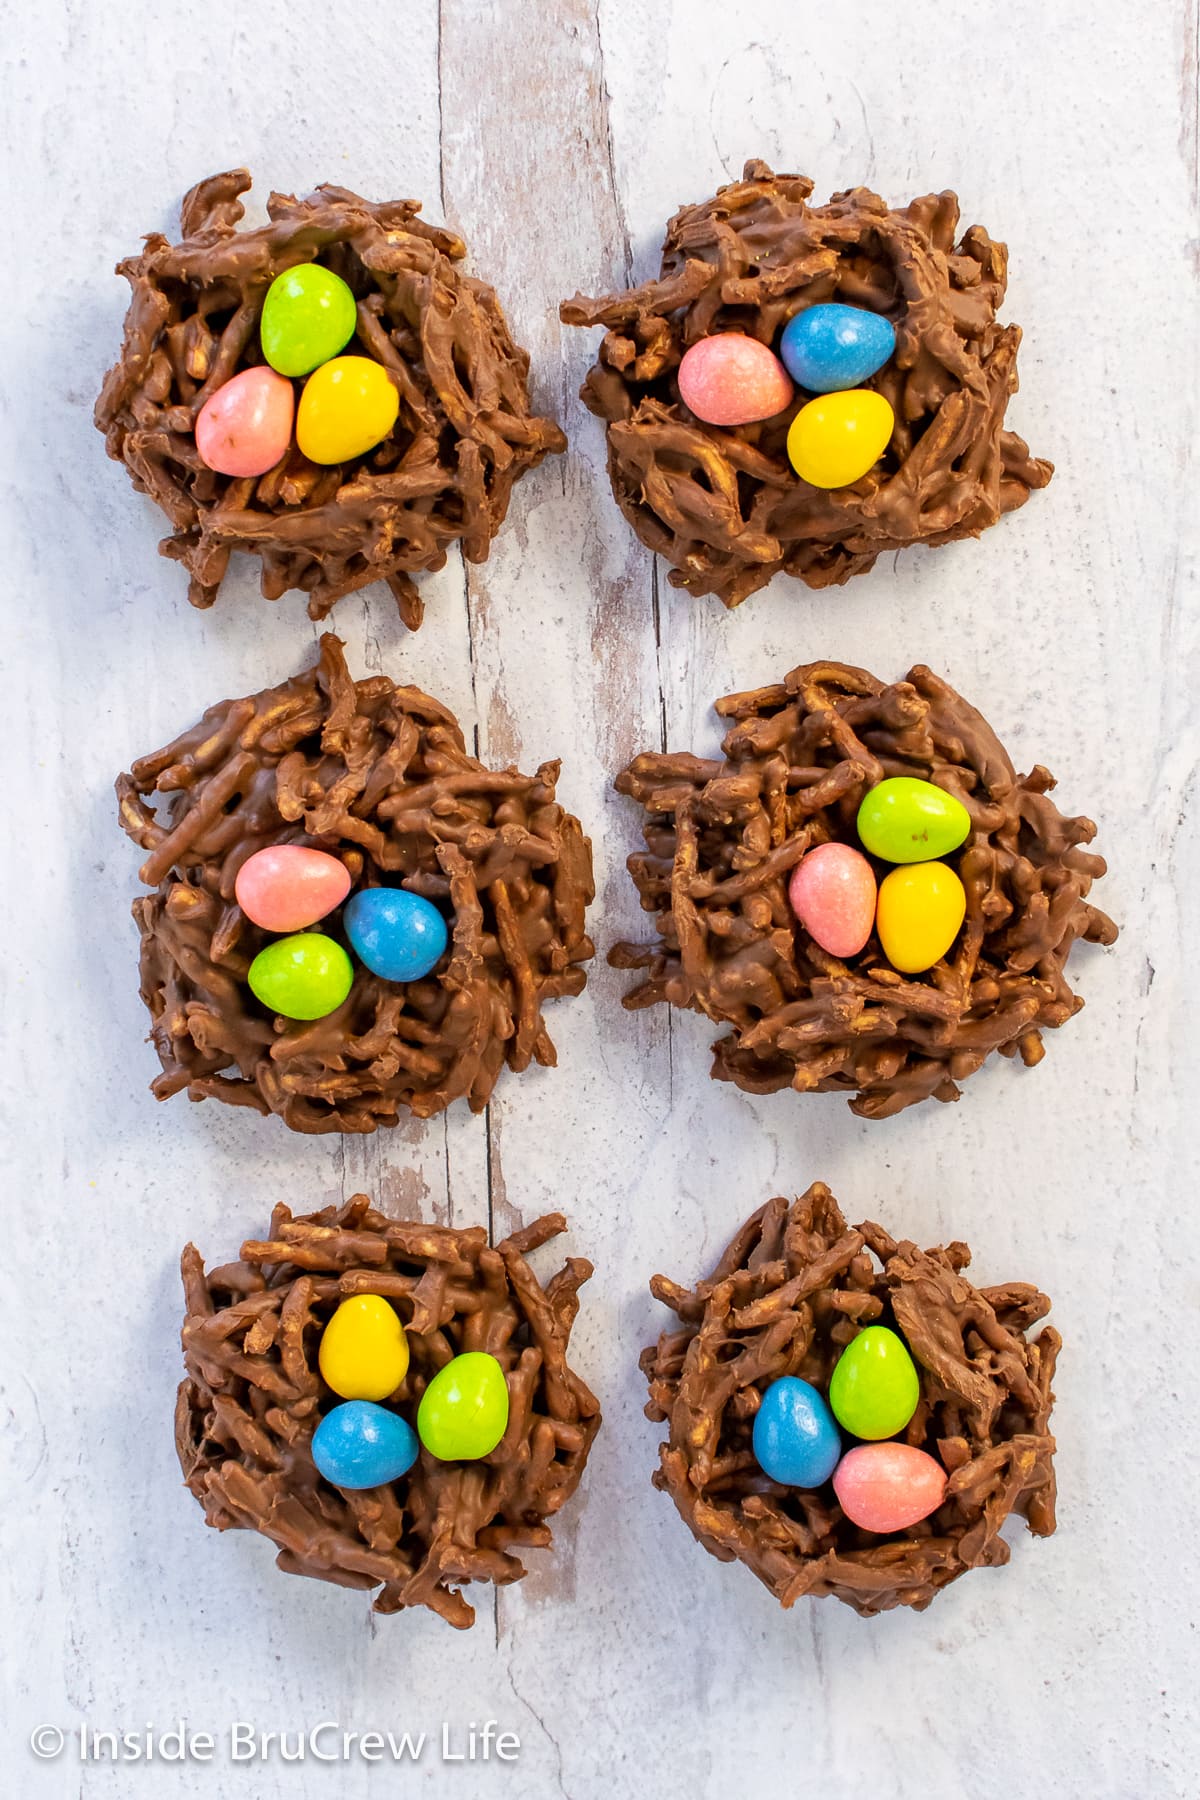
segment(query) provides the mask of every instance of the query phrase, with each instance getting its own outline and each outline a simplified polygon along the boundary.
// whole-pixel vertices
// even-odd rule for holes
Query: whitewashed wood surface
[[[1195,1],[912,0],[904,7],[711,0],[376,0],[171,6],[163,0],[4,0],[8,239],[2,280],[6,926],[1,1066],[7,1209],[0,1357],[5,1791],[36,1796],[564,1795],[574,1800],[726,1796],[1172,1796],[1196,1793],[1196,1273],[1189,1217],[1196,1198],[1197,688],[1197,126]],[[454,705],[490,760],[564,758],[561,794],[593,834],[600,883],[593,928],[602,950],[640,918],[623,866],[638,820],[608,783],[637,748],[714,745],[711,698],[821,655],[863,663],[887,678],[927,660],[985,710],[1022,764],[1048,763],[1066,810],[1093,814],[1112,872],[1095,896],[1124,926],[1115,951],[1079,951],[1071,971],[1088,1004],[1035,1071],[989,1065],[950,1109],[927,1105],[883,1125],[855,1121],[838,1098],[754,1100],[708,1080],[704,1021],[621,1011],[623,978],[596,961],[585,997],[552,1012],[560,1068],[502,1082],[488,1119],[463,1114],[363,1141],[306,1140],[242,1111],[153,1102],[129,908],[138,856],[115,828],[112,777],[222,697],[270,684],[310,660],[316,635],[298,595],[268,607],[243,563],[207,615],[186,605],[183,572],[154,553],[164,522],[105,455],[90,414],[126,305],[111,266],[151,228],[175,232],[178,198],[202,174],[245,162],[266,191],[342,182],[378,199],[411,194],[462,233],[533,357],[537,398],[568,427],[572,448],[524,482],[488,565],[427,577],[428,624],[409,638],[382,588],[343,602],[334,615],[356,666],[419,682]],[[594,336],[559,328],[557,301],[650,273],[668,214],[737,173],[748,154],[814,177],[819,195],[862,181],[895,201],[945,186],[1012,251],[1008,312],[1026,331],[1012,422],[1059,470],[1050,488],[979,543],[911,554],[825,596],[781,580],[735,615],[661,587],[608,499],[600,429],[575,398]],[[522,1587],[480,1595],[477,1629],[460,1635],[423,1613],[373,1621],[365,1597],[277,1575],[264,1541],[209,1531],[181,1484],[171,1440],[183,1241],[223,1261],[281,1198],[304,1210],[361,1189],[454,1223],[567,1210],[573,1250],[596,1261],[574,1343],[607,1416],[584,1486]],[[746,1573],[703,1556],[649,1480],[658,1432],[644,1420],[636,1353],[663,1322],[645,1287],[653,1271],[695,1276],[752,1206],[827,1178],[847,1210],[929,1243],[967,1236],[981,1279],[1032,1278],[1049,1290],[1067,1346],[1057,1383],[1061,1529],[1046,1543],[1015,1531],[1011,1566],[960,1581],[928,1613],[862,1621],[830,1601],[783,1612]],[[33,1727],[161,1729],[182,1717],[195,1728],[439,1730],[494,1718],[522,1740],[515,1765],[254,1762],[115,1767],[33,1759]]]

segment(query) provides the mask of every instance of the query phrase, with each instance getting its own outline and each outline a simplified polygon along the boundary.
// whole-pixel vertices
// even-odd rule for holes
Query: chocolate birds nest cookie
[[[1067,983],[1066,964],[1077,939],[1111,945],[1118,928],[1086,898],[1107,864],[1083,848],[1096,834],[1090,818],[1063,816],[1048,796],[1054,778],[1040,765],[1021,777],[995,734],[978,712],[925,666],[889,686],[862,670],[831,662],[794,668],[781,683],[717,700],[716,713],[732,722],[717,760],[683,753],[638,755],[617,778],[616,787],[644,807],[647,854],[633,854],[627,865],[659,936],[650,944],[620,943],[609,954],[615,966],[647,971],[624,1005],[634,1009],[662,1002],[695,1010],[731,1029],[714,1044],[713,1075],[753,1093],[846,1091],[853,1112],[878,1120],[929,1097],[948,1102],[994,1050],[1034,1066],[1044,1055],[1041,1031],[1069,1020],[1084,1004]],[[842,845],[870,889],[855,954],[834,954],[799,922],[788,899],[807,856],[830,844]],[[958,817],[956,869],[925,844],[892,859],[907,864],[874,888],[881,861],[857,851],[863,804],[887,793],[910,791],[926,806]],[[936,884],[928,899],[902,891],[909,931],[939,933],[922,956],[909,957],[883,903],[895,881]]]
[[[216,1529],[255,1529],[277,1546],[279,1568],[352,1588],[378,1589],[372,1608],[381,1614],[424,1605],[461,1629],[473,1624],[474,1611],[457,1586],[474,1580],[508,1585],[527,1573],[516,1551],[552,1545],[548,1520],[575,1493],[601,1420],[598,1402],[566,1361],[581,1286],[593,1272],[589,1261],[572,1257],[543,1287],[526,1258],[566,1228],[562,1214],[550,1214],[491,1248],[484,1228],[459,1229],[389,1219],[360,1194],[344,1205],[295,1219],[285,1205],[274,1208],[268,1240],[243,1243],[240,1260],[206,1272],[198,1250],[188,1244],[180,1264],[187,1305],[182,1337],[187,1373],[176,1399],[176,1445],[187,1485]],[[366,1486],[379,1467],[341,1470],[357,1485],[337,1486],[314,1463],[315,1434],[365,1403],[338,1406],[348,1365],[344,1342],[335,1370],[325,1359],[322,1342],[337,1311],[365,1296],[391,1319],[394,1342],[404,1345],[399,1382],[366,1416],[412,1438],[414,1460],[404,1474]],[[504,1432],[487,1454],[445,1458],[429,1450],[421,1400],[458,1357],[495,1363],[506,1394]],[[418,1421],[423,1439],[418,1450],[406,1412]]]
[[[415,200],[371,203],[345,188],[325,184],[304,200],[272,193],[265,228],[237,231],[251,175],[241,168],[199,182],[182,203],[180,244],[151,233],[142,252],[118,265],[133,289],[120,359],[106,377],[94,416],[112,455],[166,514],[173,528],[159,550],[188,567],[192,604],[211,606],[234,550],[260,557],[262,595],[272,600],[297,587],[308,593],[310,617],[321,620],[342,596],[376,580],[388,583],[406,625],[417,628],[424,608],[411,574],[443,567],[449,547],[460,542],[467,561],[482,562],[505,516],[514,482],[566,439],[554,423],[533,413],[527,388],[528,354],[515,344],[492,289],[455,267],[467,253],[460,237],[421,221]],[[305,454],[289,429],[292,403],[286,375],[305,374],[323,388],[329,371],[312,363],[339,353],[340,373],[366,377],[373,407],[383,404],[381,435],[352,428]],[[269,447],[250,475],[235,449],[230,474],[208,465],[198,445],[197,419],[217,394],[253,368],[261,373],[283,435],[275,437],[260,411],[248,421]],[[278,279],[305,268],[320,270],[317,290],[282,294],[291,314],[274,322],[280,348],[260,335],[267,292]],[[344,386],[338,406],[361,409],[369,402]],[[300,393],[297,431],[303,422],[307,395]]]
[[[198,724],[118,778],[121,826],[147,854],[140,878],[153,891],[132,905],[141,936],[141,989],[163,1071],[152,1087],[160,1100],[182,1091],[278,1115],[301,1132],[370,1132],[408,1112],[428,1118],[464,1095],[476,1112],[486,1105],[500,1071],[556,1062],[542,1012],[547,999],[581,993],[593,948],[584,930],[585,909],[593,897],[591,850],[578,821],[555,801],[558,762],[544,763],[534,775],[489,769],[466,750],[458,722],[438,701],[380,675],[357,683],[349,676],[339,639],[325,635],[318,664],[274,689],[211,707]],[[434,930],[432,967],[410,979],[393,978],[363,907],[386,932],[415,914]],[[279,861],[336,878],[314,908],[283,917],[296,898]],[[267,929],[248,916],[247,873],[253,857],[283,889],[253,902]],[[280,939],[271,934],[308,920],[321,928]]]
[[[971,1256],[964,1243],[923,1251],[868,1222],[850,1230],[828,1188],[817,1182],[791,1205],[777,1197],[758,1209],[732,1239],[711,1276],[691,1290],[655,1275],[650,1290],[678,1315],[679,1328],[664,1333],[640,1358],[651,1394],[646,1416],[671,1427],[653,1483],[671,1496],[698,1541],[720,1561],[742,1561],[787,1608],[803,1595],[834,1595],[866,1616],[903,1604],[922,1611],[942,1588],[970,1569],[1007,1563],[1011,1552],[1000,1531],[1009,1516],[1022,1516],[1035,1536],[1055,1529],[1054,1440],[1048,1429],[1059,1335],[1048,1326],[1031,1340],[1028,1330],[1050,1310],[1047,1298],[1028,1283],[977,1289],[962,1273]],[[880,1376],[880,1344],[917,1374],[895,1420],[908,1410],[901,1442],[872,1442],[847,1452],[827,1414],[840,1403],[835,1370],[848,1353],[865,1370],[856,1340]],[[833,1476],[803,1487],[773,1478],[761,1465],[789,1449],[755,1424],[790,1388],[834,1433]],[[915,1522],[896,1529],[868,1530],[848,1517],[838,1494],[853,1513],[880,1523],[928,1508]],[[905,1482],[927,1484],[915,1504],[906,1506]]]
[[[960,237],[958,199],[947,191],[894,210],[864,187],[837,194],[824,206],[809,205],[813,182],[750,161],[741,181],[722,187],[712,200],[682,208],[668,225],[659,277],[625,293],[563,303],[564,322],[607,329],[581,397],[606,426],[613,495],[641,541],[671,564],[671,583],[736,607],[782,569],[815,589],[841,584],[891,550],[976,536],[1049,482],[1053,465],[1031,457],[1023,440],[1005,427],[1006,406],[1017,385],[1018,327],[996,322],[1007,283],[1007,251],[976,224]],[[682,399],[684,355],[723,333],[754,341],[728,376],[736,390],[755,362],[776,363],[764,403],[740,408],[712,409]],[[850,307],[895,345],[886,362],[854,365],[826,340],[835,362],[813,374],[810,359],[789,360],[786,327],[811,307],[837,308],[842,329]],[[837,446],[853,397],[884,420],[881,440],[859,467],[828,471],[797,452],[798,413],[814,426],[823,452]],[[799,395],[772,353],[777,349],[797,378]],[[814,410],[803,404],[805,388],[823,397]],[[861,440],[874,417],[849,423]]]

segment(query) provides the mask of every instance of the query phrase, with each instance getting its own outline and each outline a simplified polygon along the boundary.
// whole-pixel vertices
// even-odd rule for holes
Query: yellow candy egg
[[[387,436],[399,413],[399,393],[381,364],[362,356],[339,356],[319,366],[309,378],[302,392],[296,417],[296,438],[302,454],[315,464],[328,465],[342,463],[364,454]]]
[[[399,1317],[393,1307],[380,1296],[365,1294],[352,1296],[340,1304],[323,1331],[319,1348],[319,1369],[328,1386],[344,1399],[382,1401],[392,1394],[403,1380],[409,1365],[409,1345]]]
[[[833,489],[850,485],[862,477],[879,458],[890,440],[894,426],[894,411],[885,397],[870,389],[851,389],[819,395],[796,413],[788,432],[787,449],[792,466],[801,479],[820,489]]]
[[[966,908],[965,890],[956,872],[941,861],[895,867],[879,886],[876,927],[886,957],[895,969],[905,973],[918,973],[931,967],[946,954],[962,926]]]

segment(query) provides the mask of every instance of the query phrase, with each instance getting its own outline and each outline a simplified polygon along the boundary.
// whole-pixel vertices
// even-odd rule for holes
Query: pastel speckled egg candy
[[[862,1529],[881,1534],[904,1530],[933,1513],[944,1501],[948,1475],[936,1459],[919,1449],[902,1443],[882,1442],[863,1445],[850,1450],[841,1461],[833,1477],[834,1492],[847,1519]]]
[[[883,952],[895,970],[905,973],[920,973],[932,967],[949,951],[964,921],[967,895],[958,874],[945,863],[933,861],[894,868],[879,886],[876,925]]]
[[[889,1438],[903,1430],[914,1414],[921,1394],[917,1370],[905,1343],[895,1332],[884,1326],[869,1326],[852,1338],[839,1359],[830,1381],[829,1400],[834,1417],[852,1436],[870,1440]]]
[[[795,416],[788,431],[787,446],[789,459],[797,475],[814,487],[827,490],[851,485],[868,472],[886,449],[894,427],[894,413],[887,399],[872,390],[860,388],[821,396],[807,403]]]
[[[455,1357],[431,1379],[420,1401],[417,1419],[417,1432],[424,1447],[439,1460],[477,1460],[489,1455],[505,1434],[509,1415],[509,1397],[503,1370],[497,1359],[486,1352],[466,1352]]]
[[[743,334],[728,331],[698,341],[684,353],[677,376],[680,395],[688,409],[703,422],[729,427],[756,422],[775,416],[789,405],[793,397],[793,386],[781,362],[766,345]]]
[[[302,392],[296,418],[296,440],[303,455],[318,465],[331,465],[349,461],[367,452],[388,435],[399,413],[399,392],[380,363],[362,356],[340,356],[322,364],[308,379]]]
[[[343,1398],[380,1401],[394,1393],[404,1379],[409,1365],[409,1346],[399,1315],[384,1297],[358,1293],[341,1302],[326,1325],[320,1340],[318,1356],[320,1373],[330,1388]]]
[[[285,271],[275,278],[267,291],[260,322],[260,336],[266,361],[284,376],[298,377],[306,375],[339,353],[354,334],[357,322],[355,297],[346,283],[332,271],[316,263],[306,263]]]
[[[333,1408],[321,1421],[313,1435],[310,1454],[319,1473],[334,1486],[349,1490],[361,1490],[380,1486],[406,1475],[418,1458],[420,1446],[411,1426],[402,1417],[370,1402],[353,1399]]]
[[[235,894],[239,907],[254,924],[273,932],[295,933],[323,918],[343,901],[351,886],[351,875],[339,858],[307,846],[288,844],[266,847],[252,854],[238,871],[235,881]]]
[[[840,303],[824,303],[808,307],[791,318],[780,337],[780,357],[797,385],[812,393],[825,393],[855,388],[881,368],[895,352],[896,332],[889,320],[869,310]]]
[[[971,820],[966,808],[957,797],[928,781],[913,777],[891,777],[880,782],[864,796],[857,815],[856,826],[862,844],[874,855],[893,864],[910,864],[941,858],[961,846],[971,831]]]
[[[241,478],[256,477],[274,468],[287,452],[291,439],[295,396],[290,382],[268,367],[246,368],[217,389],[198,413],[194,427],[197,451],[207,467],[215,472]]]
[[[765,1390],[754,1418],[752,1440],[755,1457],[763,1471],[778,1483],[809,1489],[818,1487],[831,1477],[841,1455],[841,1439],[824,1397],[809,1383],[797,1377],[779,1377]]]
[[[247,977],[251,990],[262,1005],[290,1020],[309,1021],[324,1017],[343,1004],[353,985],[354,969],[343,946],[321,933],[302,933],[275,940],[260,951],[251,964]]]
[[[370,971],[383,979],[399,982],[416,981],[430,972],[442,956],[448,943],[447,923],[438,908],[422,896],[402,888],[375,887],[358,890],[348,905],[344,915],[345,930],[356,953]]]
[[[808,851],[793,871],[788,890],[790,903],[798,921],[821,948],[840,958],[856,955],[864,948],[873,927],[876,903],[876,883],[874,873],[866,857],[849,845],[829,841]]]

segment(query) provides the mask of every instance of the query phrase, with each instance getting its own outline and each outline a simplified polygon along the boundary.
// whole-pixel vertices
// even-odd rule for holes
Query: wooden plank
[[[470,571],[472,654],[484,754],[532,767],[545,756],[563,757],[561,795],[592,835],[597,875],[596,934],[602,954],[617,929],[641,917],[625,871],[625,805],[610,791],[612,775],[659,724],[661,710],[650,561],[623,526],[603,486],[603,439],[576,395],[592,352],[586,335],[559,326],[557,307],[566,294],[624,284],[631,266],[609,143],[602,47],[594,7],[585,0],[562,0],[554,9],[484,8],[465,0],[443,0],[440,54],[444,188],[449,219],[465,236],[479,271],[496,286],[519,341],[531,350],[535,392],[569,432],[570,450],[521,483],[508,528],[485,565]],[[616,1221],[628,1216],[669,1104],[669,1020],[620,1009],[621,978],[598,960],[589,976],[588,1001],[558,1006],[547,1022],[559,1051],[559,1070],[499,1086],[490,1109],[490,1189],[495,1231],[559,1205],[571,1219],[573,1249],[599,1264],[574,1337],[576,1365],[612,1405],[622,1389],[599,1347],[612,1333],[616,1296],[639,1282],[621,1257]],[[572,1606],[612,1513],[604,1501],[586,1510],[576,1500],[555,1528],[555,1557],[534,1556],[527,1581],[498,1595],[497,1632],[513,1691],[562,1785],[564,1752],[538,1695],[546,1657],[570,1663],[589,1656],[589,1611]],[[599,1442],[584,1486],[596,1497],[615,1475],[611,1434]]]
[[[28,1621],[1,1653],[6,1708],[24,1792],[126,1793],[123,1769],[34,1764],[25,1739],[41,1720],[137,1725],[184,1716],[217,1731],[235,1717],[294,1726],[328,1717],[431,1726],[448,1715],[445,1668],[462,1663],[464,1690],[488,1705],[490,1621],[462,1644],[433,1616],[404,1617],[399,1633],[377,1630],[364,1597],[278,1575],[264,1541],[209,1531],[181,1482],[171,1441],[172,1398],[180,1370],[178,1254],[189,1237],[216,1263],[262,1229],[277,1198],[305,1211],[366,1187],[392,1208],[463,1221],[486,1215],[485,1177],[466,1179],[483,1121],[457,1119],[362,1140],[303,1139],[246,1112],[177,1100],[158,1108],[146,1090],[156,1066],[136,988],[136,934],[128,915],[139,857],[117,832],[111,785],[117,771],[191,722],[211,700],[273,683],[312,658],[316,637],[299,594],[266,607],[248,565],[235,570],[212,613],[189,608],[180,571],[154,553],[163,521],[107,459],[89,420],[95,389],[118,344],[126,291],[111,269],[147,229],[175,230],[179,197],[203,173],[245,158],[258,177],[257,216],[269,186],[297,190],[331,179],[381,199],[415,191],[438,214],[436,4],[406,8],[403,127],[364,141],[357,119],[396,117],[393,32],[382,13],[360,34],[357,53],[313,9],[226,11],[198,35],[152,7],[113,30],[102,9],[83,9],[31,41],[20,20],[6,20],[6,41],[29,50],[5,125],[16,185],[35,199],[42,238],[22,261],[6,326],[14,408],[39,426],[5,477],[14,608],[6,664],[10,742],[37,745],[14,793],[8,828],[26,871],[14,896],[21,967],[0,1021],[7,1063],[23,1075],[2,1097],[12,1197],[29,1221],[10,1267],[12,1339],[3,1375],[14,1461],[5,1481],[6,1519],[26,1521],[5,1557],[11,1617]],[[453,567],[426,582],[431,626],[409,641],[384,590],[344,601],[333,618],[358,673],[377,668],[424,685],[472,717],[461,571]],[[294,1792],[297,1772],[274,1757],[254,1773],[260,1800]],[[180,1769],[172,1793],[225,1792],[228,1774],[199,1765]],[[114,129],[109,96],[137,88],[136,127]],[[398,1707],[393,1658],[415,1657]],[[361,1794],[367,1766],[359,1764],[338,1791]]]

